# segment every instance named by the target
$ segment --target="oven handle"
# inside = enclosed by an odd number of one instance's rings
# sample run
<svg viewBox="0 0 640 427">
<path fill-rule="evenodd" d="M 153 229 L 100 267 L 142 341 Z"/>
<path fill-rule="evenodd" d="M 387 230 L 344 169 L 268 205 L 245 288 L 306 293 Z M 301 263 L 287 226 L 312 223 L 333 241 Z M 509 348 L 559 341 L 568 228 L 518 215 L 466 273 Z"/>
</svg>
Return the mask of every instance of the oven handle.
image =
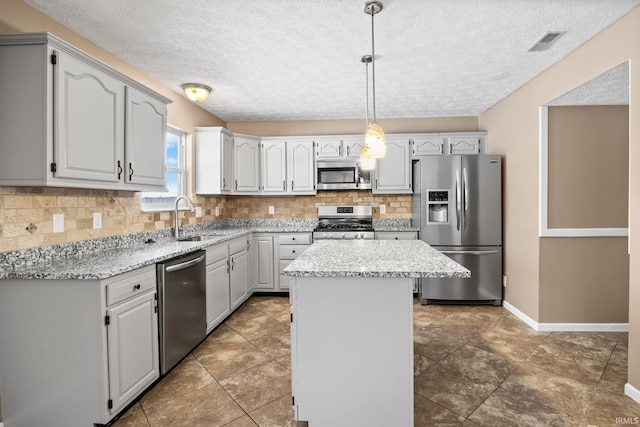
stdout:
<svg viewBox="0 0 640 427">
<path fill-rule="evenodd" d="M 204 254 L 199 257 L 179 264 L 169 266 L 165 268 L 166 273 L 167 272 L 172 272 L 182 270 L 188 268 L 201 262 L 205 259 L 206 255 L 207 254 Z"/>
</svg>

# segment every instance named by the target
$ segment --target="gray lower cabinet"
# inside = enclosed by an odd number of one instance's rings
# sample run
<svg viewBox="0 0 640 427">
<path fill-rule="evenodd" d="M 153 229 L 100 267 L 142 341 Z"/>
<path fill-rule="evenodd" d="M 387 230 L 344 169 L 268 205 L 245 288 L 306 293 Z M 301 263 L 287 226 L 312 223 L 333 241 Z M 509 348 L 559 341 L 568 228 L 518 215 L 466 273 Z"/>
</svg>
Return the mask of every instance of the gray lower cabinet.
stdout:
<svg viewBox="0 0 640 427">
<path fill-rule="evenodd" d="M 155 264 L 103 280 L 56 280 L 14 279 L 0 280 L 0 388 L 2 392 L 2 412 L 5 425 L 15 427 L 57 424 L 70 427 L 106 424 L 120 411 L 159 377 L 158 324 Z"/>
<path fill-rule="evenodd" d="M 292 278 L 283 275 L 283 270 L 307 248 L 308 248 L 311 243 L 311 233 L 288 233 L 284 234 L 278 234 L 277 238 L 278 240 L 277 255 L 278 269 L 277 286 L 279 291 L 288 291 L 290 288 L 290 283 Z"/>
<path fill-rule="evenodd" d="M 238 307 L 249 297 L 249 268 L 248 255 L 250 236 L 232 240 L 229 244 L 230 280 L 231 312 Z"/>
<path fill-rule="evenodd" d="M 230 281 L 230 265 L 228 249 L 228 244 L 220 244 L 207 248 L 206 253 L 206 310 L 207 334 L 223 321 L 231 312 Z"/>
<path fill-rule="evenodd" d="M 274 271 L 274 248 L 273 244 L 274 240 L 274 236 L 270 234 L 263 234 L 254 234 L 253 240 L 254 242 L 255 260 L 254 269 L 254 289 L 257 291 L 274 290 L 275 286 Z"/>
<path fill-rule="evenodd" d="M 288 292 L 289 288 L 290 278 L 282 275 L 283 270 L 288 265 L 311 244 L 311 233 L 254 233 L 254 245 L 256 252 L 256 262 L 254 268 L 255 286 L 255 290 L 261 292 Z"/>
</svg>

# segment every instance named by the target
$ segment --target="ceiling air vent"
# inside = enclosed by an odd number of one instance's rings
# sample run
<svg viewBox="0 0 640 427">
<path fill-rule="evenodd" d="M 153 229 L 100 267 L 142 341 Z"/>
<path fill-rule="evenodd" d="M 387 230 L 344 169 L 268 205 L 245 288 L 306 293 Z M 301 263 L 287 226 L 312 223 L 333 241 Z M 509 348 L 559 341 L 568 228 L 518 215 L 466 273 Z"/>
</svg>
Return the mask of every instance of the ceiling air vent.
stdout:
<svg viewBox="0 0 640 427">
<path fill-rule="evenodd" d="M 527 52 L 542 51 L 546 50 L 566 32 L 562 31 L 554 31 L 552 32 L 548 32 L 544 34 L 542 38 L 537 41 Z"/>
</svg>

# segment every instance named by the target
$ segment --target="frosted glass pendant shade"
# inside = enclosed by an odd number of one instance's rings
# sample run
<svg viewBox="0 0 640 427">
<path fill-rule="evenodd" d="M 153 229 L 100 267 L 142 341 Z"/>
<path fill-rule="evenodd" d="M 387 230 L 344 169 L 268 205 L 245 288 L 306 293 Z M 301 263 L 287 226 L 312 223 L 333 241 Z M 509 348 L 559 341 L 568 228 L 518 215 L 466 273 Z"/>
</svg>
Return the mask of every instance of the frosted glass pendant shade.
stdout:
<svg viewBox="0 0 640 427">
<path fill-rule="evenodd" d="M 386 141 L 384 133 L 381 127 L 377 121 L 373 121 L 367 128 L 365 134 L 365 147 L 368 147 L 367 153 L 367 157 L 374 158 L 384 158 L 386 151 Z"/>
<path fill-rule="evenodd" d="M 206 100 L 212 90 L 209 86 L 193 83 L 182 84 L 182 89 L 184 90 L 185 94 L 191 101 L 196 102 L 202 102 Z"/>
<path fill-rule="evenodd" d="M 371 170 L 375 169 L 376 160 L 373 158 L 363 157 L 361 154 L 360 161 L 360 169 L 365 170 Z"/>
</svg>

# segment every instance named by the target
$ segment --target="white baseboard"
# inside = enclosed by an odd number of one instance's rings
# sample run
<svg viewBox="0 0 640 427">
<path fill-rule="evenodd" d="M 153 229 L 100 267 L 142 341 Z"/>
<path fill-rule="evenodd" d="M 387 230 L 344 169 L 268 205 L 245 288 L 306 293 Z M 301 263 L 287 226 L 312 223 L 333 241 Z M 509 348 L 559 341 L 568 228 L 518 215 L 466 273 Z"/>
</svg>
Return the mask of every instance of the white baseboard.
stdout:
<svg viewBox="0 0 640 427">
<path fill-rule="evenodd" d="M 625 386 L 624 391 L 625 389 L 625 394 L 635 401 L 639 403 L 640 403 L 640 390 L 639 390 L 629 383 L 626 383 Z M 0 427 L 2 427 L 1 424 Z"/>
<path fill-rule="evenodd" d="M 529 325 L 529 326 L 537 331 L 546 332 L 562 331 L 569 332 L 628 332 L 629 328 L 628 323 L 539 323 L 506 301 L 503 301 L 504 308 Z"/>
</svg>

